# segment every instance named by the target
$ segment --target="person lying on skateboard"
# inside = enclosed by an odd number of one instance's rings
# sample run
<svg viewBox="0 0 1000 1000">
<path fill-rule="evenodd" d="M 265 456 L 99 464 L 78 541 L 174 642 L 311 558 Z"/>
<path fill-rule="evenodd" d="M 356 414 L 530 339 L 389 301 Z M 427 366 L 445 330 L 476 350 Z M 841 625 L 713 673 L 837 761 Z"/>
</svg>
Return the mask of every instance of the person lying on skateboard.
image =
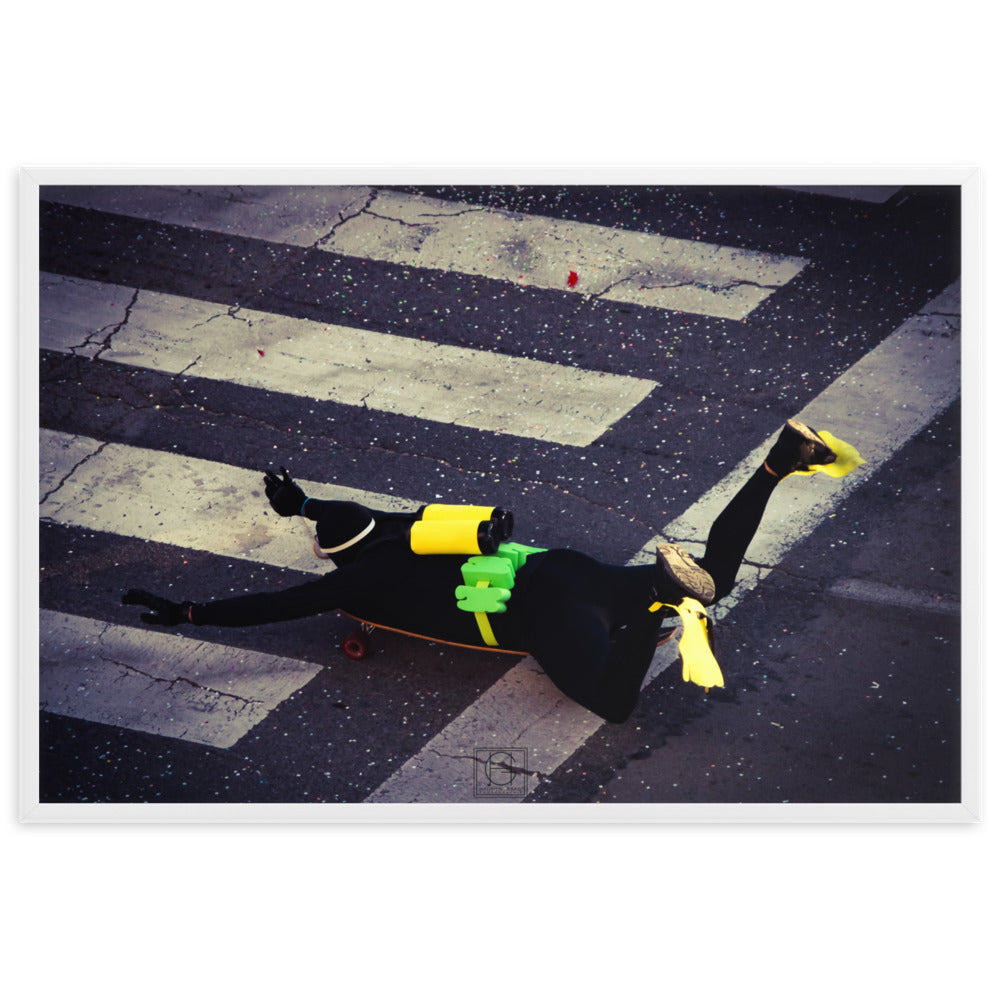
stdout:
<svg viewBox="0 0 1000 1000">
<path fill-rule="evenodd" d="M 308 498 L 286 470 L 265 473 L 265 491 L 272 508 L 283 517 L 300 516 L 316 522 L 316 553 L 334 563 L 330 573 L 285 590 L 203 602 L 174 602 L 140 589 L 126 591 L 121 602 L 145 606 L 144 622 L 168 627 L 182 624 L 241 627 L 290 620 L 335 610 L 384 627 L 446 642 L 529 653 L 563 693 L 610 723 L 623 723 L 633 710 L 659 640 L 665 615 L 681 613 L 686 634 L 704 620 L 704 608 L 728 595 L 775 486 L 789 474 L 822 471 L 841 476 L 863 461 L 852 447 L 790 419 L 765 459 L 712 525 L 703 557 L 695 559 L 677 544 L 660 545 L 654 563 L 637 566 L 609 565 L 573 549 L 538 549 L 508 543 L 512 519 L 506 511 L 472 507 L 473 517 L 456 520 L 456 509 L 436 504 L 414 513 L 387 513 L 352 502 Z M 709 652 L 714 670 L 689 678 L 687 658 L 684 677 L 706 685 L 723 683 Z"/>
</svg>

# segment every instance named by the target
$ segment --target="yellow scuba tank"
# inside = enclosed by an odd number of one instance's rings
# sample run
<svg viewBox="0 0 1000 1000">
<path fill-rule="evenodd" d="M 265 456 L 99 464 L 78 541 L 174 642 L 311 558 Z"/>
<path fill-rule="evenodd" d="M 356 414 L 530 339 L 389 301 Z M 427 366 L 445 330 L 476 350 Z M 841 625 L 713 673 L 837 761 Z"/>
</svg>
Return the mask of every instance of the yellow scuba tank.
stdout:
<svg viewBox="0 0 1000 1000">
<path fill-rule="evenodd" d="M 513 517 L 510 511 L 492 506 L 472 505 L 430 504 L 421 509 L 420 519 L 412 524 L 410 531 L 410 541 L 412 552 L 423 555 L 436 554 L 495 554 L 500 544 L 508 539 L 513 529 Z"/>
<path fill-rule="evenodd" d="M 428 504 L 421 510 L 422 521 L 447 521 L 490 520 L 495 526 L 494 532 L 499 542 L 508 540 L 513 532 L 513 513 L 505 508 L 481 505 Z"/>
<path fill-rule="evenodd" d="M 410 530 L 410 542 L 412 551 L 419 555 L 442 554 L 491 554 L 497 552 L 498 544 L 495 534 L 493 522 L 486 520 L 471 520 L 453 521 L 449 520 L 431 521 L 420 520 L 413 523 Z"/>
</svg>

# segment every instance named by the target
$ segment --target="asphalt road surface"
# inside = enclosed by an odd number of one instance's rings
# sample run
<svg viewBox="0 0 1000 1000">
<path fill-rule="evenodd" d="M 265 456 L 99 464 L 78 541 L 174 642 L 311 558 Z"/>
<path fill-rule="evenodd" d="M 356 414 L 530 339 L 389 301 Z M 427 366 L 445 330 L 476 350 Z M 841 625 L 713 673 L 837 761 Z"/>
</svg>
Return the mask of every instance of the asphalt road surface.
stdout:
<svg viewBox="0 0 1000 1000">
<path fill-rule="evenodd" d="M 516 804 L 942 804 L 962 801 L 960 377 L 961 190 L 957 186 L 811 190 L 755 187 L 327 188 L 41 188 L 40 200 L 39 802 L 46 803 L 476 803 L 493 810 Z M 645 558 L 658 537 L 678 538 L 697 553 L 713 517 L 787 418 L 798 415 L 857 445 L 868 463 L 843 481 L 820 475 L 779 487 L 736 593 L 716 610 L 724 688 L 708 692 L 682 681 L 675 646 L 658 653 L 636 712 L 624 725 L 609 725 L 562 699 L 532 661 L 447 647 L 380 632 L 367 659 L 350 661 L 338 647 L 354 625 L 338 614 L 240 630 L 148 627 L 119 597 L 130 586 L 193 601 L 281 588 L 321 572 L 303 523 L 274 516 L 263 494 L 261 470 L 284 465 L 316 495 L 412 509 L 425 502 L 490 503 L 513 509 L 518 542 L 578 548 L 612 563 Z"/>
</svg>

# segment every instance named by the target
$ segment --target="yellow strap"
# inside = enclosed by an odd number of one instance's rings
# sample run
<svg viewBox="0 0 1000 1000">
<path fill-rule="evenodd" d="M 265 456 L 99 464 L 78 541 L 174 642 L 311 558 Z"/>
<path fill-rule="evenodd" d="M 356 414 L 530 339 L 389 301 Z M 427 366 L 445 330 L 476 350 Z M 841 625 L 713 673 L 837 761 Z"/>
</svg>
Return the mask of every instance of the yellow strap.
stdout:
<svg viewBox="0 0 1000 1000">
<path fill-rule="evenodd" d="M 483 612 L 475 612 L 474 616 L 484 643 L 488 646 L 495 647 L 500 646 L 493 631 L 487 614 Z M 477 588 L 483 588 L 491 586 L 489 580 L 481 580 L 476 583 Z"/>
<path fill-rule="evenodd" d="M 492 630 L 487 614 L 482 612 L 475 612 L 474 615 L 485 645 L 498 648 L 499 644 Z"/>
</svg>

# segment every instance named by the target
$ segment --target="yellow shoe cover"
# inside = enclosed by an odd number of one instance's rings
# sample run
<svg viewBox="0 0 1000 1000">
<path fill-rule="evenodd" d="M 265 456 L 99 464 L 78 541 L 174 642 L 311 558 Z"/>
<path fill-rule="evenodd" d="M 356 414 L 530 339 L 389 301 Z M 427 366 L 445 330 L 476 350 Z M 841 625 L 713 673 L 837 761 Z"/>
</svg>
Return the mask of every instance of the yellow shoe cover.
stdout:
<svg viewBox="0 0 1000 1000">
<path fill-rule="evenodd" d="M 835 461 L 827 464 L 811 466 L 804 470 L 796 470 L 790 474 L 794 475 L 811 475 L 819 471 L 836 478 L 843 477 L 865 462 L 857 450 L 851 445 L 838 439 L 827 431 L 817 431 L 819 435 L 836 456 Z"/>
</svg>

